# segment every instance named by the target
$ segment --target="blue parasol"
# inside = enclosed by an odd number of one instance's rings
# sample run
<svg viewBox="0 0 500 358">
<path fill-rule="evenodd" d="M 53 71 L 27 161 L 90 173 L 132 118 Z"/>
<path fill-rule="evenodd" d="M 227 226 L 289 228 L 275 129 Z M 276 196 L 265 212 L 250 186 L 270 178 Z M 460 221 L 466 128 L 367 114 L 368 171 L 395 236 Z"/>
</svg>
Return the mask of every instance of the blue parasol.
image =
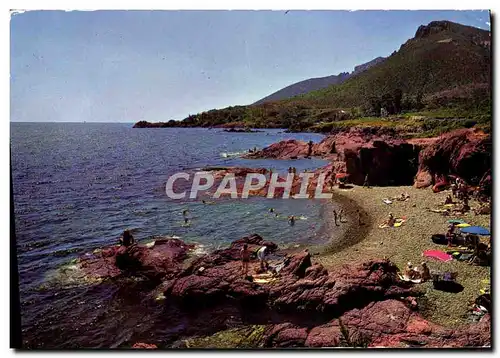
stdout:
<svg viewBox="0 0 500 358">
<path fill-rule="evenodd" d="M 468 227 L 462 228 L 460 229 L 462 233 L 466 233 L 478 235 L 488 236 L 490 235 L 490 231 L 486 228 L 479 226 L 470 226 Z"/>
</svg>

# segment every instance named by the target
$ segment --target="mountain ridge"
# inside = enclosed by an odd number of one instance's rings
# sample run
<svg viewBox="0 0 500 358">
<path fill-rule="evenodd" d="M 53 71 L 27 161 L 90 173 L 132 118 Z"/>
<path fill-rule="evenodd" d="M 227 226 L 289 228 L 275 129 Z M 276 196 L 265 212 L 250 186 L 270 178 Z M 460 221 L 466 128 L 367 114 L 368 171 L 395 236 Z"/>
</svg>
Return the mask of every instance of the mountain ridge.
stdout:
<svg viewBox="0 0 500 358">
<path fill-rule="evenodd" d="M 278 100 L 285 99 L 317 90 L 333 85 L 340 84 L 349 78 L 356 75 L 381 62 L 386 58 L 380 56 L 370 61 L 356 66 L 352 72 L 342 72 L 336 75 L 332 75 L 328 76 L 311 78 L 291 84 L 251 104 L 253 105 L 257 105 Z"/>
</svg>

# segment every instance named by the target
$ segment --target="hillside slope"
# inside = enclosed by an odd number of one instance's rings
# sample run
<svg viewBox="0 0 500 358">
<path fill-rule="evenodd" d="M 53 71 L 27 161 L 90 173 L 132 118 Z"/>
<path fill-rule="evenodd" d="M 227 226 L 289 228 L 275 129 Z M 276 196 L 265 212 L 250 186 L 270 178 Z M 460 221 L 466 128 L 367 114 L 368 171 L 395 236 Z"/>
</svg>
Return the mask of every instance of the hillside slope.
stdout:
<svg viewBox="0 0 500 358">
<path fill-rule="evenodd" d="M 328 86 L 340 84 L 342 83 L 351 77 L 357 75 L 375 65 L 381 62 L 386 58 L 383 57 L 378 57 L 368 62 L 358 66 L 357 65 L 352 73 L 345 72 L 329 76 L 309 79 L 295 83 L 273 93 L 254 103 L 254 105 L 262 104 L 268 102 L 286 99 L 313 91 L 328 87 Z"/>
<path fill-rule="evenodd" d="M 435 21 L 426 26 L 419 27 L 414 38 L 410 39 L 404 44 L 384 62 L 337 86 L 333 86 L 298 97 L 289 100 L 292 102 L 316 106 L 330 106 L 347 107 L 369 105 L 370 100 L 374 97 L 380 97 L 398 90 L 409 98 L 439 93 L 441 91 L 462 88 L 475 87 L 484 88 L 484 84 L 490 87 L 491 66 L 490 35 L 488 31 L 445 21 Z"/>
</svg>

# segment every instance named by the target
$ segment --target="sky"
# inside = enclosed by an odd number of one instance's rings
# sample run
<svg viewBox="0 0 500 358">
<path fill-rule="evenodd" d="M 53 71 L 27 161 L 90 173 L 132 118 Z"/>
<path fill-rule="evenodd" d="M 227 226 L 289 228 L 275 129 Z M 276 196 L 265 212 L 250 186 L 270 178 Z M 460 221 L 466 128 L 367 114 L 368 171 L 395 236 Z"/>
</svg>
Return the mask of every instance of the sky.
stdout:
<svg viewBox="0 0 500 358">
<path fill-rule="evenodd" d="M 448 20 L 490 30 L 489 11 L 293 11 L 278 11 L 32 11 L 11 15 L 11 31 L 10 60 L 11 122 L 124 122 L 181 120 L 189 115 L 216 108 L 250 104 L 288 85 L 305 79 L 353 71 L 354 66 L 367 62 L 379 56 L 388 56 L 416 33 L 418 26 L 437 20 Z"/>
</svg>

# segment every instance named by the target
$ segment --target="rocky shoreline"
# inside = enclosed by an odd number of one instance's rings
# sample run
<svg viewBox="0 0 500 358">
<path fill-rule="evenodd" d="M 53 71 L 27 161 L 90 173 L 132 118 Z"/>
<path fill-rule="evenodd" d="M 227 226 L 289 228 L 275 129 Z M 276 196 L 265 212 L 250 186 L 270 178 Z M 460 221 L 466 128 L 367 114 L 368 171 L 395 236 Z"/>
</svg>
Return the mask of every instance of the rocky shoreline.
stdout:
<svg viewBox="0 0 500 358">
<path fill-rule="evenodd" d="M 274 244 L 255 234 L 233 241 L 229 247 L 198 257 L 192 257 L 193 247 L 177 239 L 160 239 L 147 246 L 115 247 L 107 248 L 92 256 L 81 258 L 76 266 L 95 281 L 132 275 L 145 278 L 154 292 L 160 292 L 163 300 L 158 303 L 167 307 L 165 320 L 188 316 L 210 317 L 210 324 L 192 323 L 167 341 L 139 342 L 138 348 L 158 347 L 162 348 L 217 347 L 247 348 L 264 347 L 490 347 L 491 341 L 489 312 L 477 323 L 453 327 L 430 322 L 420 309 L 423 297 L 429 296 L 429 285 L 415 286 L 399 278 L 398 273 L 410 255 L 417 255 L 424 242 L 417 232 L 410 231 L 412 236 L 405 236 L 407 224 L 396 232 L 379 232 L 376 223 L 388 209 L 378 197 L 380 190 L 396 190 L 392 187 L 370 189 L 353 186 L 347 189 L 333 188 L 333 202 L 325 205 L 325 230 L 335 236 L 324 248 L 281 250 Z M 443 173 L 466 174 L 472 169 L 487 173 L 489 138 L 472 131 L 458 131 L 438 140 L 410 143 L 375 132 L 364 133 L 355 130 L 328 137 L 313 147 L 313 155 L 329 159 L 330 164 L 315 171 L 311 186 L 317 182 L 319 174 L 327 174 L 324 190 L 336 173 L 344 173 L 356 183 L 368 173 L 379 184 L 388 184 L 392 181 L 416 185 L 405 189 L 425 192 L 416 188 L 424 175 L 430 178 L 428 185 L 435 183 Z M 309 155 L 308 143 L 287 141 L 274 144 L 264 150 L 248 154 L 247 158 L 300 158 Z M 421 195 L 411 191 L 411 203 L 394 204 L 390 209 L 396 212 L 398 205 L 406 207 L 409 219 L 428 227 L 432 219 L 423 214 L 422 199 L 412 200 Z M 255 253 L 264 244 L 273 252 L 270 262 L 280 269 L 277 275 L 260 275 Z M 268 174 L 266 169 L 232 168 L 211 168 L 217 181 L 229 172 L 239 178 L 250 172 Z M 240 251 L 244 244 L 248 245 L 253 257 L 250 266 L 251 277 L 242 277 Z M 332 211 L 341 207 L 348 221 L 333 231 Z M 411 158 L 416 159 L 406 171 L 393 176 L 393 166 Z M 239 322 L 235 328 L 227 330 L 228 319 Z M 438 157 L 445 168 L 437 169 L 434 158 Z M 267 195 L 265 187 L 253 195 Z M 298 192 L 298 186 L 294 183 L 291 194 Z M 429 190 L 424 190 L 436 198 L 441 197 Z M 437 222 L 432 224 L 432 231 L 439 227 Z M 360 212 L 363 224 L 357 223 Z M 423 243 L 415 249 L 414 242 Z M 469 299 L 473 291 L 467 290 Z"/>
<path fill-rule="evenodd" d="M 237 315 L 242 327 L 259 326 L 259 335 L 253 347 L 416 347 L 481 347 L 490 345 L 489 315 L 484 316 L 479 323 L 460 329 L 449 329 L 430 323 L 418 314 L 418 297 L 423 294 L 415 286 L 399 279 L 397 266 L 388 260 L 382 259 L 351 263 L 331 272 L 315 261 L 307 250 L 290 254 L 281 252 L 276 245 L 257 235 L 252 235 L 235 241 L 227 248 L 187 261 L 186 253 L 191 247 L 176 239 L 160 240 L 150 247 L 136 246 L 114 250 L 114 262 L 109 250 L 101 256 L 107 260 L 96 257 L 93 264 L 86 263 L 82 269 L 94 272 L 95 264 L 120 266 L 120 272 L 135 275 L 146 275 L 154 286 L 161 282 L 157 289 L 163 293 L 165 299 L 158 303 L 170 308 L 176 307 L 176 315 L 212 315 L 212 320 L 218 319 L 224 321 Z M 260 246 L 267 245 L 273 253 L 269 260 L 271 265 L 282 265 L 277 276 L 257 274 L 259 264 L 254 255 L 250 263 L 251 277 L 245 278 L 241 271 L 240 250 L 246 243 L 253 255 Z M 180 332 L 180 339 L 169 342 L 139 342 L 160 347 L 185 348 L 190 347 L 189 340 L 210 332 L 211 326 L 197 332 L 191 327 L 186 327 L 187 332 Z M 214 326 L 212 335 L 221 331 Z"/>
</svg>

